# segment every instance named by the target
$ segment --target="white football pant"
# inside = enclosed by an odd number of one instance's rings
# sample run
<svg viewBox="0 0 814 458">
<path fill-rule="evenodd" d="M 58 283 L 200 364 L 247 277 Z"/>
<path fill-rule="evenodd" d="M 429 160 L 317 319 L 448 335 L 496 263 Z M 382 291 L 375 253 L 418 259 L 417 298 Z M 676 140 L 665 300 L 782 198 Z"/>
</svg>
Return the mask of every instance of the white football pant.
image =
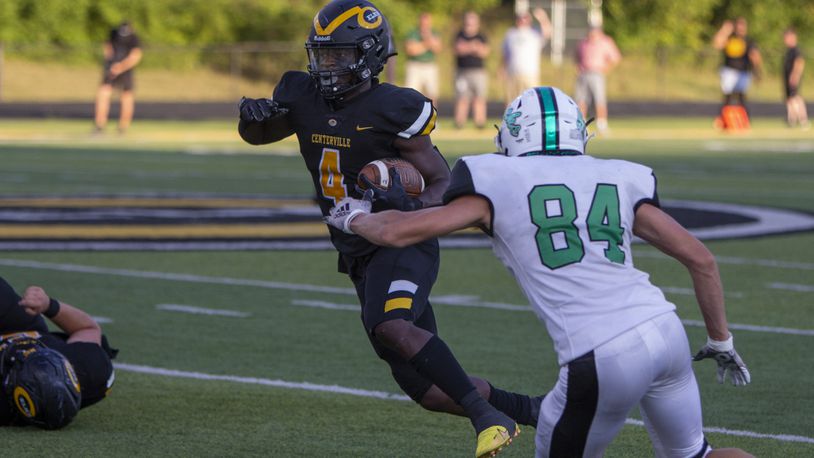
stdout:
<svg viewBox="0 0 814 458">
<path fill-rule="evenodd" d="M 536 436 L 536 457 L 600 457 L 623 426 L 631 410 L 638 404 L 657 456 L 662 457 L 683 457 L 704 456 L 707 448 L 702 430 L 702 418 L 699 391 L 691 366 L 691 358 L 687 336 L 679 319 L 673 311 L 651 319 L 599 346 L 593 351 L 561 367 L 556 385 L 542 402 Z"/>
</svg>

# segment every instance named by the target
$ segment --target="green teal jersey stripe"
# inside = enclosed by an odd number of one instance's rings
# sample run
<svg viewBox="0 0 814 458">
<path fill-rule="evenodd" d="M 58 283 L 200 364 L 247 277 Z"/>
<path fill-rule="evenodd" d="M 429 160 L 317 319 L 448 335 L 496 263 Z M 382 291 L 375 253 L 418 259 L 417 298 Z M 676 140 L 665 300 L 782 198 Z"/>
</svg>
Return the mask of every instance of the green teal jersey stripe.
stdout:
<svg viewBox="0 0 814 458">
<path fill-rule="evenodd" d="M 537 89 L 542 105 L 544 132 L 544 150 L 549 151 L 558 149 L 558 118 L 557 107 L 553 91 L 551 88 L 546 87 Z"/>
</svg>

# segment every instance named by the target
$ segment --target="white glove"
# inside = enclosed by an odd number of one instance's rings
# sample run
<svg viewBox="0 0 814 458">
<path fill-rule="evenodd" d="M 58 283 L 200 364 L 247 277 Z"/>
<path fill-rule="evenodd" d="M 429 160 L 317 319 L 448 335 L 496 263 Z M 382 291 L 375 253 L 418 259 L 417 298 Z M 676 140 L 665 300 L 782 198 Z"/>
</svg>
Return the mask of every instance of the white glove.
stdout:
<svg viewBox="0 0 814 458">
<path fill-rule="evenodd" d="M 370 200 L 366 199 L 358 199 L 347 197 L 339 201 L 336 206 L 331 209 L 328 216 L 323 218 L 326 223 L 349 234 L 353 234 L 350 225 L 351 221 L 357 216 L 361 214 L 367 214 L 371 213 L 372 204 Z"/>
<path fill-rule="evenodd" d="M 730 334 L 729 338 L 724 341 L 716 341 L 708 337 L 706 345 L 694 356 L 693 361 L 699 361 L 706 358 L 714 358 L 718 364 L 717 375 L 717 379 L 719 384 L 723 384 L 728 371 L 731 383 L 736 386 L 742 386 L 751 382 L 751 376 L 746 366 L 734 348 L 733 341 L 733 336 Z"/>
</svg>

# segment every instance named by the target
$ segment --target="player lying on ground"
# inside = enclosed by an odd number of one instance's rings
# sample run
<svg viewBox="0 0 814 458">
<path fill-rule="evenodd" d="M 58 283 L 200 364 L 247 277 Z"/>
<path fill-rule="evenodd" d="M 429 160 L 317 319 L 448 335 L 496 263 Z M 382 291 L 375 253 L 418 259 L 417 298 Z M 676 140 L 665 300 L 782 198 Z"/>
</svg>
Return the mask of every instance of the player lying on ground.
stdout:
<svg viewBox="0 0 814 458">
<path fill-rule="evenodd" d="M 543 401 L 536 435 L 537 456 L 600 456 L 622 427 L 632 407 L 639 405 L 657 456 L 682 457 L 705 456 L 711 449 L 703 434 L 700 396 L 692 368 L 687 337 L 673 305 L 633 264 L 630 243 L 634 233 L 685 265 L 690 272 L 709 337 L 694 359 L 714 358 L 718 365 L 718 381 L 722 383 L 727 375 L 735 386 L 750 383 L 750 374 L 735 350 L 726 320 L 722 287 L 715 258 L 702 243 L 659 208 L 655 176 L 650 168 L 622 160 L 601 160 L 585 155 L 586 125 L 574 101 L 557 88 L 543 87 L 528 89 L 507 108 L 496 141 L 500 153 L 464 157 L 455 164 L 443 206 L 408 213 L 392 211 L 370 214 L 370 200 L 402 194 L 396 173 L 390 190 L 368 190 L 364 200 L 344 199 L 331 212 L 327 222 L 383 246 L 406 246 L 464 228 L 477 226 L 490 236 L 495 254 L 508 267 L 552 337 L 561 367 L 558 381 Z M 720 450 L 718 454 L 743 455 L 739 450 Z"/>
<path fill-rule="evenodd" d="M 60 428 L 70 423 L 80 409 L 95 404 L 108 395 L 114 380 L 114 373 L 111 359 L 115 357 L 117 350 L 111 349 L 98 324 L 82 310 L 48 296 L 40 286 L 29 286 L 21 298 L 4 279 L 0 278 L 0 383 L 0 426 L 32 424 L 47 429 Z M 64 332 L 50 332 L 42 314 L 47 317 Z"/>
</svg>

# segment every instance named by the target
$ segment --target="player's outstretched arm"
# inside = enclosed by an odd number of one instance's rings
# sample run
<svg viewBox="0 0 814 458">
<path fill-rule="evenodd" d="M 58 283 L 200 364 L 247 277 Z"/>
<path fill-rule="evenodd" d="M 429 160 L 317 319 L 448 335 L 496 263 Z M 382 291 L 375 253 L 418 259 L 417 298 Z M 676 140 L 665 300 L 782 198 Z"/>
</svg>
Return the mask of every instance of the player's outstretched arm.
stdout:
<svg viewBox="0 0 814 458">
<path fill-rule="evenodd" d="M 273 100 L 265 98 L 253 99 L 243 97 L 239 104 L 240 119 L 238 127 L 238 131 L 242 139 L 251 145 L 258 145 L 272 143 L 283 139 L 293 134 L 294 130 L 290 126 L 287 116 L 288 110 Z"/>
<path fill-rule="evenodd" d="M 732 336 L 728 330 L 721 279 L 715 258 L 703 244 L 670 216 L 656 207 L 648 204 L 642 204 L 636 212 L 633 233 L 640 237 L 686 266 L 691 276 L 697 300 L 703 316 L 708 335 L 707 343 L 695 357 L 695 361 L 707 358 L 714 358 L 718 364 L 718 382 L 722 383 L 728 371 L 733 384 L 744 385 L 750 382 L 750 373 L 734 348 Z"/>
<path fill-rule="evenodd" d="M 102 332 L 96 321 L 85 312 L 68 304 L 49 297 L 42 287 L 36 286 L 30 286 L 25 290 L 19 303 L 31 315 L 43 314 L 61 329 L 68 334 L 68 343 L 79 342 L 87 342 L 101 344 Z"/>
<path fill-rule="evenodd" d="M 447 234 L 457 230 L 469 227 L 488 227 L 491 222 L 491 212 L 487 200 L 477 196 L 462 196 L 444 206 L 428 208 L 412 212 L 386 211 L 373 214 L 366 212 L 357 212 L 347 220 L 334 217 L 337 210 L 341 211 L 344 202 L 340 201 L 327 219 L 328 223 L 340 229 L 346 228 L 376 244 L 383 246 L 402 247 L 411 245 L 427 239 Z"/>
</svg>

